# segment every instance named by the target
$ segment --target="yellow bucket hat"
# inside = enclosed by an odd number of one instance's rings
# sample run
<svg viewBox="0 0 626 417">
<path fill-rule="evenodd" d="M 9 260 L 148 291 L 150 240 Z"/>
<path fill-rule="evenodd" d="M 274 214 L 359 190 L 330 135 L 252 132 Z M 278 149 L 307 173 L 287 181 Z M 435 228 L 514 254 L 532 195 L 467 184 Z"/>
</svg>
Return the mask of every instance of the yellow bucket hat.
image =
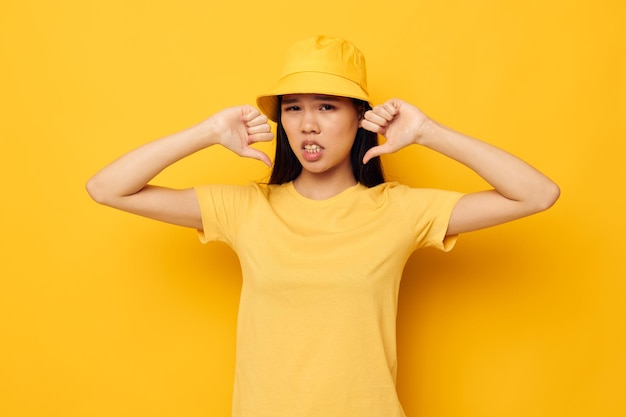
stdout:
<svg viewBox="0 0 626 417">
<path fill-rule="evenodd" d="M 287 50 L 284 67 L 280 79 L 273 89 L 257 98 L 257 104 L 259 108 L 270 120 L 277 122 L 279 111 L 279 96 L 287 94 L 322 94 L 354 98 L 369 102 L 367 88 L 365 59 L 361 51 L 351 43 L 345 40 L 326 36 L 317 36 L 300 40 Z"/>
</svg>

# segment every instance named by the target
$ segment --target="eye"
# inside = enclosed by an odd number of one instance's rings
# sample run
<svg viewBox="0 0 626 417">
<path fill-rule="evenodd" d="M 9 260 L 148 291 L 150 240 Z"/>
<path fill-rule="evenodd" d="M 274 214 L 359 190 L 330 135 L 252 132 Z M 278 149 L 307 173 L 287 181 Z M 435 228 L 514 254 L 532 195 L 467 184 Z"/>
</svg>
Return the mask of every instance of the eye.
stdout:
<svg viewBox="0 0 626 417">
<path fill-rule="evenodd" d="M 300 110 L 300 107 L 296 105 L 290 105 L 292 106 L 287 106 L 283 108 L 283 112 L 296 111 Z"/>
<path fill-rule="evenodd" d="M 335 106 L 334 106 L 330 104 L 323 104 L 320 106 L 320 110 L 325 111 L 329 111 L 335 109 Z"/>
</svg>

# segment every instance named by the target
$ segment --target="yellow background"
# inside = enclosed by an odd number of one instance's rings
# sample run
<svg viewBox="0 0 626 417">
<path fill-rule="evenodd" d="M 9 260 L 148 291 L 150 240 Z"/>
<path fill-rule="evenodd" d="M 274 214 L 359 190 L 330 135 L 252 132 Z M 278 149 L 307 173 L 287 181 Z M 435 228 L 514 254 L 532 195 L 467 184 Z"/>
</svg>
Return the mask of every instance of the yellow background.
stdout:
<svg viewBox="0 0 626 417">
<path fill-rule="evenodd" d="M 234 334 L 240 277 L 237 259 L 225 245 L 197 243 L 194 231 L 158 223 L 96 205 L 84 192 L 84 182 L 99 168 L 130 148 L 193 124 L 225 106 L 251 101 L 276 80 L 285 48 L 298 38 L 319 33 L 351 38 L 367 56 L 371 95 L 376 103 L 395 95 L 417 104 L 438 121 L 516 153 L 549 174 L 562 187 L 562 197 L 551 211 L 506 225 L 462 236 L 456 249 L 448 255 L 425 249 L 410 258 L 403 281 L 399 314 L 399 391 L 408 417 L 569 417 L 626 415 L 626 271 L 623 265 L 626 98 L 625 4 L 620 0 L 531 0 L 510 3 L 502 0 L 260 2 L 256 1 L 4 0 L 0 6 L 1 261 L 0 266 L 0 416 L 229 416 L 234 356 Z M 472 172 L 425 149 L 410 148 L 385 159 L 388 176 L 410 184 L 470 191 L 486 187 Z M 241 183 L 267 178 L 264 165 L 213 148 L 187 159 L 159 176 L 160 184 L 183 186 L 205 182 Z"/>
</svg>

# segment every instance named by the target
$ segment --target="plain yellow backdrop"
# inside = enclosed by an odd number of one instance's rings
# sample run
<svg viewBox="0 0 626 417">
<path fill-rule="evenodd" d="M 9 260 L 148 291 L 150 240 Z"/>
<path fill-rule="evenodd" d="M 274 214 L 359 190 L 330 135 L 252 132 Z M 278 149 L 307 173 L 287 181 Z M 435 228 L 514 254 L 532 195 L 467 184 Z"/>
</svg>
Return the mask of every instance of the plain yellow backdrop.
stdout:
<svg viewBox="0 0 626 417">
<path fill-rule="evenodd" d="M 303 36 L 325 34 L 350 38 L 367 56 L 370 90 L 375 103 L 396 95 L 418 105 L 436 120 L 513 152 L 540 168 L 561 185 L 562 197 L 550 211 L 498 227 L 462 236 L 455 250 L 447 255 L 425 249 L 409 259 L 401 290 L 399 316 L 399 393 L 409 417 L 616 417 L 626 415 L 626 271 L 623 260 L 626 117 L 626 42 L 624 2 L 616 0 L 533 0 L 509 3 L 499 0 L 258 2 L 254 1 L 4 0 L 0 8 L 1 267 L 0 271 L 0 417 L 229 416 L 234 359 L 234 335 L 240 278 L 238 260 L 228 248 L 218 244 L 200 245 L 193 232 L 100 207 L 84 192 L 84 182 L 100 167 L 131 148 L 193 124 L 225 106 L 250 102 L 277 79 L 285 47 Z M 466 168 L 424 149 L 410 148 L 384 159 L 389 177 L 413 185 L 473 191 L 487 186 Z M 158 177 L 160 184 L 182 187 L 205 182 L 243 183 L 268 177 L 264 165 L 213 148 L 186 159 Z"/>
</svg>

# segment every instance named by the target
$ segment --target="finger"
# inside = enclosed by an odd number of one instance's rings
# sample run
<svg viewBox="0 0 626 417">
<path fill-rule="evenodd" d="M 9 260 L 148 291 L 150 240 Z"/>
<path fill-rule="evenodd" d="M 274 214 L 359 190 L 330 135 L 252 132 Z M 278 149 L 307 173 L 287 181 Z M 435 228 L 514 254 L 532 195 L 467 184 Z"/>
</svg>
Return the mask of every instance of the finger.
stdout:
<svg viewBox="0 0 626 417">
<path fill-rule="evenodd" d="M 265 124 L 261 124 L 252 126 L 248 126 L 246 130 L 250 135 L 260 133 L 266 133 L 271 131 L 271 126 L 267 123 L 263 123 Z"/>
<path fill-rule="evenodd" d="M 373 113 L 382 118 L 387 122 L 391 122 L 394 118 L 397 112 L 393 106 L 388 102 L 387 102 L 382 105 L 377 105 L 372 109 Z"/>
<path fill-rule="evenodd" d="M 249 120 L 245 121 L 246 125 L 250 127 L 264 124 L 268 124 L 268 120 L 267 116 L 264 115 L 259 113 L 256 116 Z"/>
<path fill-rule="evenodd" d="M 380 124 L 376 123 L 364 118 L 364 119 L 361 120 L 360 125 L 363 129 L 370 131 L 375 133 L 384 135 L 386 131 L 386 126 L 381 126 Z"/>
<path fill-rule="evenodd" d="M 240 120 L 246 123 L 247 123 L 260 116 L 261 116 L 261 114 L 259 110 L 255 107 L 250 105 L 243 105 L 242 108 L 242 115 Z"/>
<path fill-rule="evenodd" d="M 364 114 L 363 120 L 366 120 L 370 122 L 378 125 L 382 127 L 386 126 L 388 124 L 388 120 L 384 117 L 376 113 L 373 109 L 368 111 Z"/>
<path fill-rule="evenodd" d="M 398 99 L 392 99 L 385 101 L 382 106 L 385 110 L 391 116 L 392 120 L 399 112 L 400 103 Z M 387 119 L 390 120 L 391 122 L 391 119 Z"/>
<path fill-rule="evenodd" d="M 250 144 L 258 142 L 268 142 L 272 140 L 273 140 L 274 136 L 273 132 L 259 132 L 261 133 L 252 134 L 248 136 L 248 143 Z"/>
</svg>

